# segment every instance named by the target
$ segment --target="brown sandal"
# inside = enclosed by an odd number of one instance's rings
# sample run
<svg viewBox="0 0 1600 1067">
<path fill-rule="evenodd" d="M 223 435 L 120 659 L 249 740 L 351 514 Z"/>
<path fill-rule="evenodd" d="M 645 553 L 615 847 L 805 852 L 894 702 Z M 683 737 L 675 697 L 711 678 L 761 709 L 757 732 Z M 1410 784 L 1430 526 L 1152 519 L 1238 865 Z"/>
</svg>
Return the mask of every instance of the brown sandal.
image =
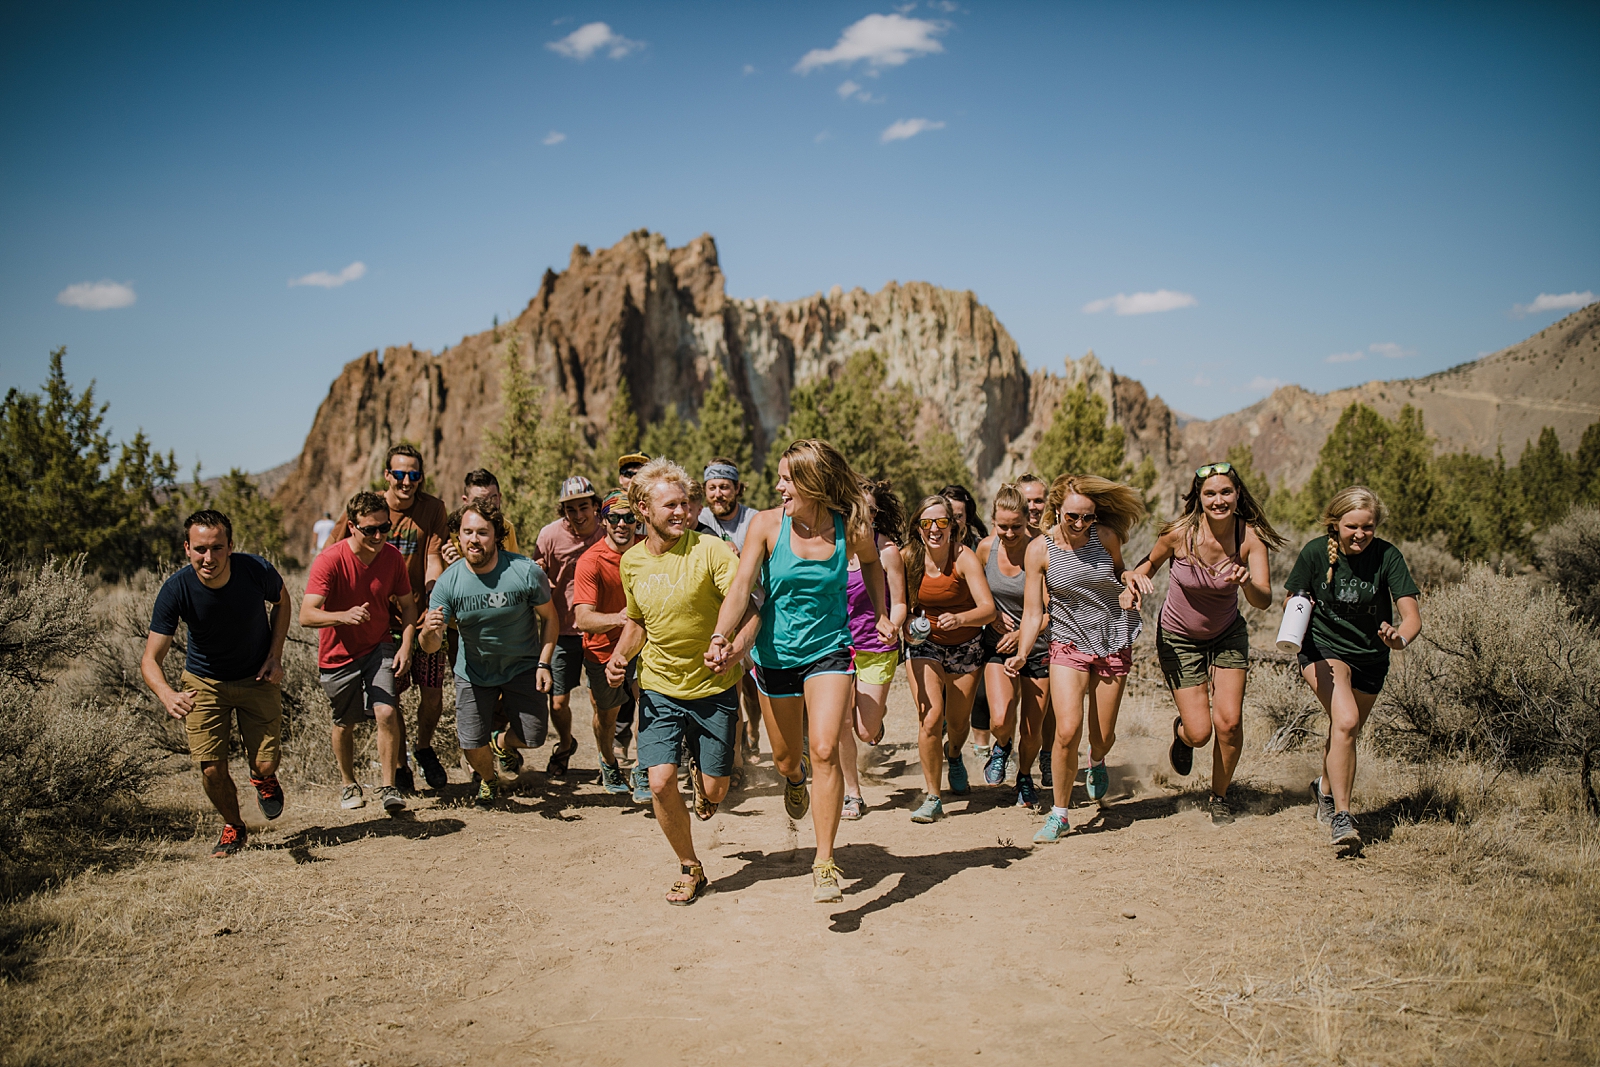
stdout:
<svg viewBox="0 0 1600 1067">
<path fill-rule="evenodd" d="M 701 787 L 699 768 L 691 762 L 689 773 L 693 797 L 693 812 L 700 821 L 708 821 L 717 813 L 718 803 L 708 801 Z"/>
<path fill-rule="evenodd" d="M 668 903 L 675 906 L 686 906 L 693 903 L 709 886 L 709 881 L 705 875 L 702 864 L 681 864 L 682 876 L 671 887 L 666 897 Z"/>
</svg>

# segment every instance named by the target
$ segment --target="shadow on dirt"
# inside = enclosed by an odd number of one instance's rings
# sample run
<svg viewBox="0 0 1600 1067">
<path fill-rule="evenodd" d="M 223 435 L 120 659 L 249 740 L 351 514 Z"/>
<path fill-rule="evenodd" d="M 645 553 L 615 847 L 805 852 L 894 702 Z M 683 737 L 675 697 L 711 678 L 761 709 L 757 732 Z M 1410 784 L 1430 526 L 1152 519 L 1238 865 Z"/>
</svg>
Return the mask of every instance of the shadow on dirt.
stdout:
<svg viewBox="0 0 1600 1067">
<path fill-rule="evenodd" d="M 464 829 L 466 825 L 462 820 L 454 818 L 417 819 L 411 811 L 392 817 L 375 819 L 333 827 L 308 827 L 295 832 L 282 840 L 258 845 L 262 850 L 286 850 L 297 864 L 321 862 L 323 858 L 314 854 L 313 849 L 336 847 L 363 840 L 393 837 L 421 840 L 453 834 Z"/>
</svg>

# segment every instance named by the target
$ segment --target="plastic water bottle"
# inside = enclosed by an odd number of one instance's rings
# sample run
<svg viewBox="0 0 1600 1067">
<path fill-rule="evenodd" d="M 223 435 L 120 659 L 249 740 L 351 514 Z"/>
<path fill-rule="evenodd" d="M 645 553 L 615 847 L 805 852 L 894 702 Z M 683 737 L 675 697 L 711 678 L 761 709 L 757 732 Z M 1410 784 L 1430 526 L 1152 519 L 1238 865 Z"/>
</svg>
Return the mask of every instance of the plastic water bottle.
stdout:
<svg viewBox="0 0 1600 1067">
<path fill-rule="evenodd" d="M 1295 594 L 1285 601 L 1283 618 L 1277 636 L 1276 643 L 1279 651 L 1287 653 L 1299 653 L 1311 619 L 1312 601 L 1305 594 Z"/>
<path fill-rule="evenodd" d="M 921 645 L 931 636 L 932 624 L 924 615 L 920 614 L 909 621 L 907 628 L 908 632 L 907 641 L 913 645 Z"/>
</svg>

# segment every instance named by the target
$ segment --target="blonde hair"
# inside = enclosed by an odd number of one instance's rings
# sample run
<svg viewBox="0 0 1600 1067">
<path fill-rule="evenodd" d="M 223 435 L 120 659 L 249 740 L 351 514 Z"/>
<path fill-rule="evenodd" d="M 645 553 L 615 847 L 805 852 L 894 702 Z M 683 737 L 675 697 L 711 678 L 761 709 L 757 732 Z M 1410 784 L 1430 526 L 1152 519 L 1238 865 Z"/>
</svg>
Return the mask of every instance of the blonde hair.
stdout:
<svg viewBox="0 0 1600 1067">
<path fill-rule="evenodd" d="M 1357 510 L 1371 511 L 1375 527 L 1380 525 L 1387 520 L 1387 508 L 1372 490 L 1362 485 L 1353 485 L 1338 491 L 1329 501 L 1320 519 L 1328 536 L 1328 569 L 1325 581 L 1330 585 L 1340 552 L 1338 533 L 1338 525 L 1344 515 Z"/>
<path fill-rule="evenodd" d="M 905 573 L 908 612 L 916 611 L 918 604 L 918 594 L 925 571 L 927 547 L 921 535 L 919 523 L 923 514 L 933 506 L 943 506 L 950 521 L 949 529 L 952 567 L 962 548 L 962 528 L 951 499 L 941 494 L 934 494 L 924 498 L 915 509 L 907 514 L 905 539 L 901 552 Z"/>
<path fill-rule="evenodd" d="M 1053 522 L 1059 523 L 1060 510 L 1068 495 L 1078 494 L 1095 502 L 1097 522 L 1111 530 L 1121 542 L 1126 540 L 1130 531 L 1144 519 L 1146 511 L 1142 498 L 1138 491 L 1127 485 L 1096 476 L 1064 474 L 1054 479 L 1046 501 Z"/>
<path fill-rule="evenodd" d="M 992 505 L 991 512 L 992 519 L 999 510 L 1011 511 L 1027 518 L 1027 505 L 1018 488 L 1021 482 L 1016 483 L 1003 483 L 997 492 Z"/>
<path fill-rule="evenodd" d="M 693 480 L 682 466 L 667 458 L 657 458 L 646 463 L 635 473 L 628 490 L 628 500 L 635 515 L 643 515 L 654 494 L 656 486 L 663 482 L 676 483 L 692 499 Z"/>
<path fill-rule="evenodd" d="M 827 441 L 819 439 L 801 439 L 792 443 L 781 455 L 781 459 L 788 461 L 790 481 L 800 494 L 820 502 L 830 511 L 839 513 L 843 516 L 847 530 L 862 538 L 870 538 L 872 534 L 869 507 L 860 476 L 854 471 L 841 453 Z"/>
</svg>

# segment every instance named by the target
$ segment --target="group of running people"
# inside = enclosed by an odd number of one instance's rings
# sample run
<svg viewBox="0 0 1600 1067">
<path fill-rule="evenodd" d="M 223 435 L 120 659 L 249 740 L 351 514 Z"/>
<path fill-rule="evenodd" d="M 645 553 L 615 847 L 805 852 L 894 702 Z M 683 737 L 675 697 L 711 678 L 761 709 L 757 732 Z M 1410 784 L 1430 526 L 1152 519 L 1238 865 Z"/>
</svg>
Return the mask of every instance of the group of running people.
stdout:
<svg viewBox="0 0 1600 1067">
<path fill-rule="evenodd" d="M 539 530 L 532 554 L 520 553 L 492 472 L 471 471 L 455 512 L 422 490 L 422 456 L 398 444 L 384 458 L 385 493 L 355 493 L 341 518 L 321 524 L 298 621 L 319 631 L 319 671 L 332 709 L 332 743 L 347 809 L 367 802 L 353 767 L 353 727 L 372 720 L 381 777 L 374 795 L 388 812 L 404 810 L 416 763 L 434 790 L 449 780 L 432 746 L 447 664 L 455 677 L 457 737 L 484 806 L 556 727 L 547 774 L 564 775 L 579 745 L 572 731 L 571 693 L 588 678 L 601 788 L 649 802 L 681 866 L 666 900 L 691 904 L 709 884 L 694 848 L 690 818 L 711 819 L 765 730 L 791 820 L 811 814 L 817 844 L 812 883 L 817 902 L 843 899 L 834 845 L 840 821 L 864 815 L 857 746 L 882 742 L 888 687 L 903 660 L 916 712 L 924 793 L 909 818 L 925 825 L 943 817 L 945 797 L 972 789 L 963 754 L 979 705 L 983 781 L 1001 788 L 1014 766 L 1015 803 L 1046 813 L 1036 843 L 1065 838 L 1084 730 L 1088 733 L 1087 797 L 1106 798 L 1119 709 L 1156 572 L 1170 566 L 1154 647 L 1177 710 L 1168 757 L 1177 775 L 1191 774 L 1194 749 L 1214 740 L 1208 813 L 1216 824 L 1234 821 L 1227 795 L 1240 757 L 1249 636 L 1237 594 L 1259 609 L 1272 603 L 1267 553 L 1285 544 L 1230 463 L 1197 468 L 1178 517 L 1163 525 L 1151 551 L 1130 567 L 1123 548 L 1146 508 L 1136 488 L 1092 475 L 1024 476 L 995 493 L 988 532 L 968 491 L 953 485 L 906 508 L 888 483 L 861 478 L 826 440 L 792 442 L 777 462 L 779 506 L 759 513 L 743 504 L 738 466 L 718 457 L 696 477 L 668 458 L 621 456 L 616 487 L 602 496 L 583 475 L 562 483 L 559 518 Z M 236 718 L 263 815 L 278 817 L 281 658 L 290 602 L 281 576 L 261 557 L 234 552 L 228 517 L 202 510 L 185 521 L 186 566 L 162 586 L 141 673 L 171 715 L 183 720 L 208 795 L 225 820 L 215 855 L 235 853 L 248 838 L 227 764 L 230 729 Z M 1360 844 L 1350 812 L 1357 738 L 1383 684 L 1391 650 L 1404 649 L 1421 631 L 1417 589 L 1396 546 L 1375 536 L 1385 506 L 1357 485 L 1335 494 L 1322 519 L 1327 532 L 1304 546 L 1286 585 L 1316 604 L 1298 657 L 1303 675 L 1331 716 L 1322 775 L 1311 784 L 1316 813 L 1338 845 Z M 189 627 L 182 690 L 171 687 L 161 666 L 182 620 Z M 409 746 L 398 697 L 411 684 L 421 691 L 416 736 Z M 620 764 L 636 729 L 638 747 L 631 781 Z"/>
</svg>

